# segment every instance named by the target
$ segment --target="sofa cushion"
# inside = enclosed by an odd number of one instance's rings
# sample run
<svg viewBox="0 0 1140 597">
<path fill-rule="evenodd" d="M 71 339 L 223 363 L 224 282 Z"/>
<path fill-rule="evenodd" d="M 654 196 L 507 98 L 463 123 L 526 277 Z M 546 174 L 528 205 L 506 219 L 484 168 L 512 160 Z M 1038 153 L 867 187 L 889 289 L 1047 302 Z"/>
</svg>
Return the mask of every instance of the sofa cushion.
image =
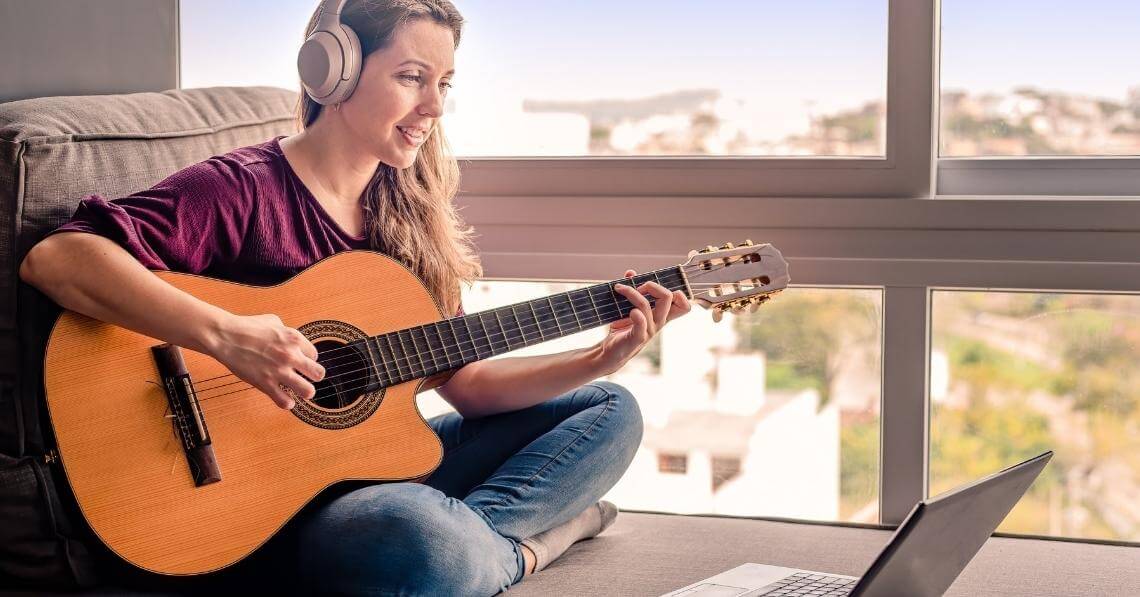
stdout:
<svg viewBox="0 0 1140 597">
<path fill-rule="evenodd" d="M 253 144 L 295 130 L 294 116 L 298 98 L 296 92 L 272 87 L 217 87 L 134 94 L 37 98 L 0 104 L 0 248 L 0 339 L 10 339 L 15 328 L 17 268 L 25 253 L 46 234 L 69 218 L 84 195 L 99 193 L 111 199 L 146 189 L 180 168 L 241 146 Z M 14 363 L 12 342 L 0 340 L 0 363 Z"/>
</svg>

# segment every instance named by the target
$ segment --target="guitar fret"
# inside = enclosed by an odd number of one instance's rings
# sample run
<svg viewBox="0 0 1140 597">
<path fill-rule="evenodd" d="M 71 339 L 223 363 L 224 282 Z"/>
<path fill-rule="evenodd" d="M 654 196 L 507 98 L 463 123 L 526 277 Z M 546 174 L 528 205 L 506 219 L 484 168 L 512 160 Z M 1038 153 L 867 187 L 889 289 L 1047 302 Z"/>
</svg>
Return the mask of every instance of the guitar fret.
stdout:
<svg viewBox="0 0 1140 597">
<path fill-rule="evenodd" d="M 389 385 L 385 379 L 388 375 L 386 368 L 383 371 L 379 368 L 384 361 L 382 355 L 378 358 L 379 347 L 373 347 L 372 338 L 365 338 L 364 343 L 370 359 L 372 367 L 380 384 L 384 386 Z"/>
<path fill-rule="evenodd" d="M 519 335 L 519 340 L 524 348 L 529 345 L 526 334 L 524 330 L 522 320 L 518 316 L 515 310 L 515 305 L 509 305 L 510 318 L 513 319 L 514 327 L 517 331 Z"/>
<path fill-rule="evenodd" d="M 562 329 L 559 320 L 557 312 L 552 301 L 552 297 L 548 296 L 546 299 L 550 306 L 551 310 L 552 317 L 555 323 L 558 328 L 560 336 L 565 336 L 565 333 Z"/>
<path fill-rule="evenodd" d="M 493 344 L 491 344 L 490 335 L 484 323 L 483 323 L 481 314 L 477 314 L 476 316 L 483 330 L 484 338 L 487 343 L 489 351 L 489 356 L 493 356 L 495 354 Z"/>
<path fill-rule="evenodd" d="M 461 346 L 461 363 L 465 364 L 479 360 L 478 350 L 473 337 L 466 317 L 465 316 L 458 319 L 462 322 L 465 334 L 465 338 L 467 343 L 471 344 L 471 348 L 473 353 L 473 357 L 470 361 Z M 453 329 L 454 331 L 454 323 L 452 323 Z"/>
<path fill-rule="evenodd" d="M 433 374 L 450 368 L 450 360 L 447 355 L 446 342 L 440 334 L 437 323 L 425 324 L 421 326 L 426 344 L 428 345 L 430 357 L 432 361 L 432 367 L 431 372 Z M 433 331 L 439 341 L 437 346 L 433 345 L 429 336 L 429 330 Z M 444 361 L 439 361 L 437 354 L 441 353 L 444 357 Z M 442 366 L 445 361 L 449 364 L 446 369 Z"/>
<path fill-rule="evenodd" d="M 603 322 L 602 318 L 592 295 L 592 290 L 593 286 L 586 289 L 588 298 L 597 318 L 599 325 Z"/>
<path fill-rule="evenodd" d="M 530 309 L 540 336 L 541 341 L 545 342 L 545 335 L 543 332 L 540 320 L 534 308 L 533 301 L 527 303 Z"/>
<path fill-rule="evenodd" d="M 515 321 L 518 326 L 522 342 L 524 347 L 529 345 L 529 341 L 528 336 L 524 329 L 523 324 L 523 320 L 519 317 L 518 313 L 515 309 L 515 305 L 510 305 L 512 315 L 515 319 Z"/>
<path fill-rule="evenodd" d="M 497 308 L 493 312 L 500 329 L 502 332 L 503 338 L 507 346 L 508 351 L 513 350 L 513 349 L 510 345 L 510 340 L 505 328 L 500 317 Z"/>
<path fill-rule="evenodd" d="M 626 315 L 623 310 L 618 298 L 623 299 L 625 298 L 619 296 L 616 291 L 616 283 L 611 283 L 607 286 L 609 286 L 610 294 L 618 313 L 618 320 L 623 319 Z"/>
<path fill-rule="evenodd" d="M 423 359 L 423 354 L 419 348 L 415 341 L 415 336 L 412 329 L 409 329 L 405 331 L 409 338 L 416 357 L 420 365 L 420 371 L 417 377 L 426 376 L 427 368 Z"/>
<path fill-rule="evenodd" d="M 404 359 L 405 363 L 408 367 L 408 375 L 417 378 L 415 366 L 412 360 L 415 350 L 415 346 L 413 346 L 413 351 L 408 353 L 408 345 L 404 338 L 405 332 L 396 331 L 396 340 L 400 341 L 400 350 L 404 351 Z"/>
<path fill-rule="evenodd" d="M 471 344 L 471 358 L 469 359 L 465 353 L 463 356 L 463 362 L 466 363 L 478 361 L 480 359 L 479 354 L 479 344 L 475 343 L 475 336 L 471 332 L 471 322 L 464 316 L 458 320 L 463 322 L 463 334 L 466 339 L 467 337 L 467 344 Z"/>
<path fill-rule="evenodd" d="M 416 359 L 419 363 L 419 370 L 418 374 L 413 368 L 411 371 L 414 377 L 424 377 L 425 367 L 422 355 L 419 350 L 415 345 L 414 338 L 409 330 L 403 330 L 403 334 L 407 336 L 412 347 L 413 352 Z M 411 365 L 411 360 L 409 357 L 409 365 Z"/>
<path fill-rule="evenodd" d="M 553 297 L 551 297 L 560 299 L 558 303 L 555 303 L 554 313 L 556 321 L 560 321 L 564 316 L 560 313 L 560 309 L 569 308 L 572 312 L 573 308 L 566 294 L 560 294 Z M 575 333 L 581 329 L 580 325 L 577 330 L 570 330 L 570 333 Z M 568 322 L 568 328 L 570 327 Z"/>
<path fill-rule="evenodd" d="M 477 335 L 473 332 L 470 326 L 469 318 L 465 316 L 464 320 L 466 329 L 467 327 L 468 334 L 471 339 L 472 346 L 475 353 L 475 360 L 482 360 L 484 357 L 479 353 L 478 339 Z"/>
<path fill-rule="evenodd" d="M 389 334 L 385 334 L 383 337 L 388 345 L 389 351 L 392 355 L 393 359 L 393 364 L 396 368 L 397 372 L 397 382 L 403 379 L 403 374 L 400 368 L 399 362 L 400 358 L 396 351 Z"/>
<path fill-rule="evenodd" d="M 455 340 L 455 344 L 457 349 L 459 353 L 459 360 L 462 364 L 463 359 L 462 348 L 460 341 L 456 333 L 453 325 L 450 319 L 447 320 L 447 323 L 452 335 Z M 448 361 L 449 369 L 452 368 L 452 362 L 449 355 L 446 351 L 446 346 L 445 349 L 445 355 Z"/>
<path fill-rule="evenodd" d="M 574 317 L 580 332 L 583 328 L 584 329 L 580 320 L 577 313 L 577 309 L 573 302 L 572 296 L 570 293 L 566 293 L 567 302 Z"/>
<path fill-rule="evenodd" d="M 435 369 L 435 356 L 432 352 L 431 345 L 427 340 L 427 334 L 425 334 L 423 326 L 408 330 L 408 335 L 412 337 L 412 345 L 415 346 L 416 336 L 420 337 L 420 342 L 424 345 L 426 350 L 420 350 L 420 347 L 416 346 L 416 352 L 420 353 L 420 362 L 423 362 L 425 356 L 429 360 L 429 364 L 425 368 L 423 372 L 425 376 Z"/>
<path fill-rule="evenodd" d="M 426 339 L 433 356 L 437 369 L 433 372 L 438 372 L 438 360 L 435 355 L 437 349 L 444 354 L 447 359 L 446 342 L 440 332 L 438 322 L 433 324 L 423 326 Z"/>
<path fill-rule="evenodd" d="M 494 340 L 492 340 L 493 354 L 501 354 L 510 350 L 509 342 L 507 340 L 499 317 L 496 312 L 492 311 L 491 313 L 494 318 L 493 325 L 498 326 L 496 331 L 492 331 L 488 337 L 493 338 L 498 337 L 499 339 L 505 346 L 501 349 L 493 344 Z"/>
</svg>

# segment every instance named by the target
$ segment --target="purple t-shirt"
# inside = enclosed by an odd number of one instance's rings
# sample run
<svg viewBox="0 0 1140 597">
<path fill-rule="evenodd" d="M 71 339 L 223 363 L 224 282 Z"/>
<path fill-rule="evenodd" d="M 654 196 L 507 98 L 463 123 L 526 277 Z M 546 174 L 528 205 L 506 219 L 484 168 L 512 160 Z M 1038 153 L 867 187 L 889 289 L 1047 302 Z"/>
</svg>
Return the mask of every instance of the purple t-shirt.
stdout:
<svg viewBox="0 0 1140 597">
<path fill-rule="evenodd" d="M 367 236 L 355 237 L 345 232 L 323 208 L 286 161 L 277 137 L 260 144 L 240 148 L 182 169 L 147 190 L 110 201 L 99 195 L 84 197 L 69 222 L 52 232 L 77 231 L 99 234 L 118 243 L 149 269 L 185 272 L 256 285 L 268 285 L 282 282 L 323 258 L 345 250 L 371 248 Z"/>
</svg>

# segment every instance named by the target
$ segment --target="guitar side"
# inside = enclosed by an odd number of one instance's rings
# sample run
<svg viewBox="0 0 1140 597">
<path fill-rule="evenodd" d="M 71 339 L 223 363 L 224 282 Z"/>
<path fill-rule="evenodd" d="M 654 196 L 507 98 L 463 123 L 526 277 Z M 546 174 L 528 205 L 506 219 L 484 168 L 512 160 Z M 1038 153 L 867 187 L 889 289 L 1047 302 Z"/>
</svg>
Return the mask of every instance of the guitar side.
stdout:
<svg viewBox="0 0 1140 597">
<path fill-rule="evenodd" d="M 82 512 L 95 533 L 115 553 L 137 567 L 162 574 L 189 575 L 219 570 L 244 558 L 265 542 L 321 490 L 340 480 L 415 480 L 433 471 L 443 457 L 440 443 L 415 406 L 415 396 L 424 380 L 415 380 L 385 389 L 378 409 L 360 423 L 341 429 L 319 428 L 280 408 L 260 392 L 234 377 L 211 379 L 230 374 L 221 364 L 206 355 L 183 349 L 186 366 L 194 382 L 222 477 L 219 482 L 196 487 L 181 443 L 168 416 L 170 407 L 150 349 L 161 341 L 71 312 L 64 312 L 54 327 L 45 352 L 45 394 L 63 468 Z M 275 313 L 291 328 L 322 320 L 345 322 L 370 336 L 441 320 L 441 312 L 422 283 L 402 265 L 378 253 L 351 250 L 327 258 L 276 287 L 256 287 L 185 274 L 157 272 L 165 281 L 203 300 L 240 315 Z"/>
</svg>

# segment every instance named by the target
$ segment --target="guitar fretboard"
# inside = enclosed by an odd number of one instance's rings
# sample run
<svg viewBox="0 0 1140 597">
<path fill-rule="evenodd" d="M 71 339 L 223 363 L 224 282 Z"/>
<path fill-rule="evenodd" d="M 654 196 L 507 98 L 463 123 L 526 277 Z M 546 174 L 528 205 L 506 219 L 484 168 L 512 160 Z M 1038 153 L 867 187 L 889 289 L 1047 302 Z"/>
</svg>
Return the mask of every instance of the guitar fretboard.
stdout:
<svg viewBox="0 0 1140 597">
<path fill-rule="evenodd" d="M 690 300 L 692 296 L 679 265 L 635 276 L 632 280 L 620 279 L 524 302 L 371 337 L 364 341 L 376 377 L 381 385 L 387 387 L 454 369 L 473 362 L 617 321 L 627 316 L 634 305 L 614 289 L 615 284 L 622 283 L 636 287 L 647 281 L 654 281 L 671 290 L 681 290 Z M 646 298 L 654 305 L 656 300 L 651 295 Z"/>
</svg>

